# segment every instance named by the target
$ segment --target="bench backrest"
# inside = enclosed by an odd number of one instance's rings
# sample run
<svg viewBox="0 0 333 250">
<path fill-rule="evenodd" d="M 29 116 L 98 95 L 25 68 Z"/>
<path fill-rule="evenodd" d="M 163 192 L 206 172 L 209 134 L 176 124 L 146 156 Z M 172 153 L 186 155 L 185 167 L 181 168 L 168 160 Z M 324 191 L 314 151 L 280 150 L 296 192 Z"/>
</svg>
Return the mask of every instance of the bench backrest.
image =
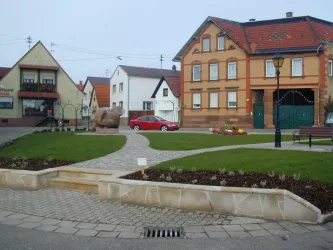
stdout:
<svg viewBox="0 0 333 250">
<path fill-rule="evenodd" d="M 326 136 L 331 137 L 333 134 L 333 127 L 301 127 L 299 133 L 299 135 L 306 135 L 311 134 L 313 136 Z"/>
</svg>

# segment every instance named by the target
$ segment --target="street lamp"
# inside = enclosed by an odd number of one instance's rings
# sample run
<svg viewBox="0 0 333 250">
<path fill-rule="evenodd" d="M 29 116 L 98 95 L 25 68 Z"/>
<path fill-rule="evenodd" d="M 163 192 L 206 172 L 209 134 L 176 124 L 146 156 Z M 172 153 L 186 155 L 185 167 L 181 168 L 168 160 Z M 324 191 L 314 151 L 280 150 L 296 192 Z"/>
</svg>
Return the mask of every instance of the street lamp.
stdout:
<svg viewBox="0 0 333 250">
<path fill-rule="evenodd" d="M 276 70 L 277 82 L 277 86 L 276 105 L 276 110 L 277 114 L 276 116 L 275 135 L 275 147 L 277 148 L 281 148 L 281 139 L 280 120 L 280 92 L 280 85 L 279 81 L 280 75 L 280 69 L 282 66 L 284 61 L 284 57 L 279 53 L 277 53 L 272 58 L 274 66 Z"/>
</svg>

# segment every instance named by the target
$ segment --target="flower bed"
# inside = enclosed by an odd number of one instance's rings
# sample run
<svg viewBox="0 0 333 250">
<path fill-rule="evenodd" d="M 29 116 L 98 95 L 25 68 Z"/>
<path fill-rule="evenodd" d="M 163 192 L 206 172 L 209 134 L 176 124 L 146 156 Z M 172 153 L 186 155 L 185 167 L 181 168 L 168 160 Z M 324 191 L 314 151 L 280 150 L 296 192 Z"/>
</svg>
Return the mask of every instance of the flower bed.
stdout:
<svg viewBox="0 0 333 250">
<path fill-rule="evenodd" d="M 213 129 L 212 132 L 213 134 L 226 135 L 247 135 L 247 132 L 233 125 L 234 126 L 230 126 L 224 125 L 226 126 L 221 126 L 221 127 L 217 129 Z"/>
</svg>

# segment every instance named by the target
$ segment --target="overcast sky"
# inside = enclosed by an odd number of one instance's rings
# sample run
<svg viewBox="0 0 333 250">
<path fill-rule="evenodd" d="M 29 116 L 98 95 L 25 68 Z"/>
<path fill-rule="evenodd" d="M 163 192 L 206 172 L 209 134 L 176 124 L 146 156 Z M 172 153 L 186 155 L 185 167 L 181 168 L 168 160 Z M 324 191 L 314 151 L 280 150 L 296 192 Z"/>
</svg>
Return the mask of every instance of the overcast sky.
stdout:
<svg viewBox="0 0 333 250">
<path fill-rule="evenodd" d="M 51 43 L 55 44 L 53 54 L 58 61 L 75 82 L 85 80 L 87 76 L 105 76 L 107 69 L 109 78 L 118 64 L 160 68 L 159 54 L 164 54 L 163 68 L 171 68 L 174 63 L 179 70 L 179 64 L 172 62 L 173 56 L 177 53 L 198 27 L 209 15 L 242 22 L 252 18 L 260 20 L 283 18 L 288 11 L 292 11 L 295 16 L 309 15 L 333 22 L 333 0 L 281 0 L 277 1 L 261 0 L 250 1 L 246 0 L 228 1 L 224 0 L 163 0 L 63 0 L 1 0 L 0 31 L 0 66 L 12 66 L 28 51 L 28 45 L 24 39 L 30 35 L 33 40 L 32 46 L 40 39 L 47 48 L 51 50 Z M 118 60 L 114 56 L 121 56 L 122 60 Z"/>
</svg>

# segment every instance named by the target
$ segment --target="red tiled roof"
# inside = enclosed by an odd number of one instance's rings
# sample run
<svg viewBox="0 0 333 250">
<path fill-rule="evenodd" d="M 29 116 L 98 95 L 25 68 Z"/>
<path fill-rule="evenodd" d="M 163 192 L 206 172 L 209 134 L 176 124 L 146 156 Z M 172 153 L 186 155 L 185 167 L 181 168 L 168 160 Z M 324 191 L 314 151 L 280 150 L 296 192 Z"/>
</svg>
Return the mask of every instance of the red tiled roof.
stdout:
<svg viewBox="0 0 333 250">
<path fill-rule="evenodd" d="M 152 95 L 152 98 L 155 98 L 158 91 L 160 87 L 164 80 L 166 81 L 173 94 L 175 97 L 179 97 L 180 95 L 180 74 L 178 70 L 178 75 L 175 71 L 174 74 L 175 75 L 170 75 L 162 76 L 159 82 Z"/>
<path fill-rule="evenodd" d="M 5 67 L 0 67 L 0 81 L 11 69 L 12 68 Z"/>
<path fill-rule="evenodd" d="M 110 85 L 108 84 L 94 84 L 94 91 L 96 92 L 96 96 L 99 107 L 110 107 Z"/>
<path fill-rule="evenodd" d="M 60 97 L 60 96 L 58 92 L 35 92 L 23 91 L 19 91 L 18 94 L 18 96 L 23 97 L 33 97 L 46 98 L 50 98 L 59 99 Z"/>
<path fill-rule="evenodd" d="M 301 16 L 303 17 L 298 17 L 261 21 L 247 22 L 241 23 L 215 17 L 208 17 L 205 21 L 193 35 L 175 57 L 173 61 L 179 61 L 181 56 L 187 47 L 193 42 L 193 38 L 199 34 L 207 22 L 213 22 L 237 44 L 249 54 L 264 53 L 274 53 L 278 51 L 282 52 L 303 51 L 315 51 L 320 46 L 321 42 L 333 42 L 333 23 L 309 16 Z"/>
</svg>

